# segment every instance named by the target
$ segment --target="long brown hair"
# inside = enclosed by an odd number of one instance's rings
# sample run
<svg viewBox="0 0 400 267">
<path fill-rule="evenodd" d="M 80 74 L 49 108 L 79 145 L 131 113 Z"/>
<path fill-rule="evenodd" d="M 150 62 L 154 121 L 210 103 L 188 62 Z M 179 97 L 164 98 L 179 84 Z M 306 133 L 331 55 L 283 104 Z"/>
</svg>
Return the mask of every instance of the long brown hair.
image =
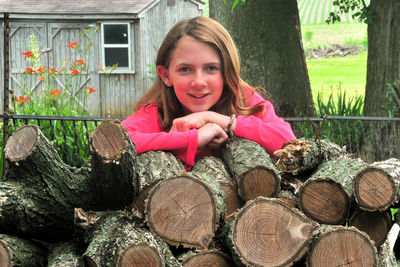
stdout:
<svg viewBox="0 0 400 267">
<path fill-rule="evenodd" d="M 218 51 L 221 61 L 224 84 L 223 92 L 219 100 L 212 108 L 212 110 L 225 115 L 235 114 L 246 115 L 252 115 L 263 111 L 263 105 L 248 106 L 251 99 L 246 99 L 245 89 L 251 90 L 253 94 L 255 89 L 240 78 L 240 65 L 239 58 L 236 47 L 231 37 L 225 28 L 215 20 L 204 17 L 196 17 L 191 19 L 182 20 L 173 26 L 166 36 L 159 49 L 156 61 L 156 66 L 161 65 L 168 69 L 171 55 L 175 48 L 178 41 L 184 36 L 188 36 L 212 46 Z M 154 104 L 160 106 L 159 112 L 163 127 L 166 130 L 170 128 L 174 119 L 183 116 L 182 106 L 171 87 L 167 87 L 158 75 L 157 76 L 151 88 L 135 105 L 135 111 L 149 104 Z"/>
</svg>

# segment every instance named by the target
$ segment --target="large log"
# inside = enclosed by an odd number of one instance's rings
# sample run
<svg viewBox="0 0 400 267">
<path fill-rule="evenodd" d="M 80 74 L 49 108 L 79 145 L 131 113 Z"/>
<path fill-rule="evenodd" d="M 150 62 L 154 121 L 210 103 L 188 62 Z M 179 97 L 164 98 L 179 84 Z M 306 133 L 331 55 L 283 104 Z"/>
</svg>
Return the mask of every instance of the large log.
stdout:
<svg viewBox="0 0 400 267">
<path fill-rule="evenodd" d="M 181 265 L 172 254 L 167 244 L 158 236 L 151 233 L 145 226 L 142 220 L 134 216 L 130 213 L 121 211 L 89 212 L 85 212 L 82 210 L 76 210 L 76 224 L 77 230 L 82 236 L 88 245 L 86 250 L 83 254 L 83 259 L 88 266 L 94 267 L 119 266 L 117 267 L 136 266 L 169 266 L 173 267 Z"/>
<path fill-rule="evenodd" d="M 374 267 L 378 266 L 378 260 L 376 247 L 373 244 L 368 235 L 354 227 L 333 226 L 325 225 L 319 228 L 315 233 L 315 238 L 308 254 L 308 266 L 322 266 L 326 267 L 347 266 L 369 266 Z"/>
<path fill-rule="evenodd" d="M 47 267 L 59 267 L 63 266 L 74 267 L 85 267 L 83 259 L 82 254 L 83 253 L 78 246 L 73 240 L 68 242 L 62 242 L 54 244 L 49 244 L 48 246 L 49 250 L 48 261 Z"/>
<path fill-rule="evenodd" d="M 370 164 L 360 171 L 354 178 L 353 183 L 354 197 L 360 208 L 369 211 L 382 211 L 387 209 L 394 204 L 398 202 L 400 181 L 400 160 L 393 158 L 390 159 Z"/>
<path fill-rule="evenodd" d="M 321 163 L 335 159 L 341 156 L 345 155 L 345 149 L 330 141 L 325 139 L 318 140 L 308 139 L 297 139 L 285 143 L 280 150 L 275 151 L 274 154 L 276 160 L 275 164 L 280 171 L 296 175 L 303 172 L 308 172 L 318 167 Z"/>
<path fill-rule="evenodd" d="M 5 147 L 5 157 L 9 163 L 9 168 L 7 173 L 0 185 L 0 194 L 1 198 L 0 205 L 1 210 L 0 225 L 1 232 L 16 235 L 53 241 L 70 238 L 73 230 L 73 215 L 75 206 L 91 208 L 95 205 L 95 196 L 91 193 L 88 183 L 90 176 L 90 170 L 86 168 L 77 169 L 62 162 L 57 152 L 36 125 L 28 125 L 20 128 L 10 137 Z"/>
<path fill-rule="evenodd" d="M 279 193 L 281 180 L 279 173 L 270 157 L 262 146 L 252 141 L 234 136 L 234 137 L 228 139 L 222 151 L 223 159 L 233 176 L 236 180 L 239 194 L 245 201 L 253 199 L 259 196 L 272 197 Z"/>
<path fill-rule="evenodd" d="M 185 168 L 181 161 L 176 158 L 172 153 L 158 150 L 159 151 L 150 151 L 137 155 L 136 169 L 137 175 L 139 182 L 139 194 L 134 203 L 134 208 L 140 212 L 140 216 L 144 212 L 145 204 L 149 192 L 154 185 L 161 180 L 171 177 L 178 176 L 186 172 Z"/>
<path fill-rule="evenodd" d="M 203 180 L 207 181 L 210 179 L 214 180 L 218 182 L 221 188 L 225 193 L 225 215 L 223 219 L 226 221 L 230 219 L 236 210 L 244 205 L 244 201 L 240 197 L 238 194 L 237 185 L 233 179 L 226 166 L 222 160 L 211 156 L 212 157 L 204 157 L 197 161 L 195 165 L 192 169 L 191 173 L 196 176 L 202 177 Z M 207 183 L 211 184 L 211 181 Z"/>
<path fill-rule="evenodd" d="M 91 165 L 94 179 L 92 179 L 90 184 L 91 188 L 96 195 L 98 205 L 95 210 L 118 209 L 122 209 L 129 205 L 132 205 L 134 198 L 138 195 L 139 185 L 135 169 L 136 159 L 136 150 L 134 145 L 126 130 L 119 121 L 105 120 L 98 126 L 91 136 L 89 141 L 91 154 Z"/>
<path fill-rule="evenodd" d="M 249 201 L 236 213 L 231 221 L 227 223 L 222 234 L 226 237 L 226 242 L 235 260 L 238 265 L 243 264 L 247 266 L 288 266 L 301 259 L 307 251 L 313 237 L 313 231 L 317 224 L 308 218 L 298 210 L 288 206 L 278 199 L 259 197 Z"/>
<path fill-rule="evenodd" d="M 28 266 L 43 267 L 47 266 L 47 254 L 48 252 L 46 247 L 39 243 L 20 238 L 18 237 L 0 234 L 0 266 Z"/>
<path fill-rule="evenodd" d="M 179 259 L 184 267 L 193 267 L 204 266 L 225 267 L 229 267 L 233 266 L 233 264 L 231 256 L 217 249 L 213 249 L 209 250 L 191 251 L 180 256 Z"/>
<path fill-rule="evenodd" d="M 394 223 L 392 227 L 388 233 L 384 243 L 381 245 L 378 256 L 379 260 L 379 266 L 382 267 L 398 267 L 399 265 L 396 258 L 395 254 L 393 251 L 396 242 L 400 231 L 400 227 L 398 223 Z"/>
<path fill-rule="evenodd" d="M 160 181 L 150 190 L 146 205 L 146 221 L 149 227 L 160 236 L 168 243 L 173 246 L 177 246 L 181 245 L 190 248 L 198 248 L 202 249 L 207 248 L 212 240 L 220 222 L 220 214 L 223 214 L 225 206 L 223 196 L 224 194 L 217 181 L 211 186 L 201 179 L 192 175 L 186 174 L 181 176 L 171 177 Z M 214 190 L 219 187 L 218 192 Z"/>
<path fill-rule="evenodd" d="M 297 201 L 298 206 L 307 216 L 320 223 L 335 225 L 343 223 L 349 214 L 352 202 L 350 197 L 352 196 L 352 184 L 355 174 L 368 164 L 360 159 L 356 159 L 345 157 L 334 160 L 328 161 L 321 164 L 315 173 L 310 176 L 299 189 Z"/>
</svg>

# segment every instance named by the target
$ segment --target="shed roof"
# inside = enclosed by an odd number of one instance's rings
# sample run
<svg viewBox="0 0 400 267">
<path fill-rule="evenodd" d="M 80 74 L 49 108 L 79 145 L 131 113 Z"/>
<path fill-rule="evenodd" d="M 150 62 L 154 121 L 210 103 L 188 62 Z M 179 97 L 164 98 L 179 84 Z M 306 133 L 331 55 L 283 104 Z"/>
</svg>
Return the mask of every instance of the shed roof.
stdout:
<svg viewBox="0 0 400 267">
<path fill-rule="evenodd" d="M 33 14 L 31 15 L 44 14 L 77 15 L 90 15 L 97 14 L 95 15 L 108 14 L 126 14 L 137 15 L 151 5 L 161 0 L 86 0 L 84 1 L 68 0 L 0 0 L 0 13 L 21 14 Z"/>
</svg>

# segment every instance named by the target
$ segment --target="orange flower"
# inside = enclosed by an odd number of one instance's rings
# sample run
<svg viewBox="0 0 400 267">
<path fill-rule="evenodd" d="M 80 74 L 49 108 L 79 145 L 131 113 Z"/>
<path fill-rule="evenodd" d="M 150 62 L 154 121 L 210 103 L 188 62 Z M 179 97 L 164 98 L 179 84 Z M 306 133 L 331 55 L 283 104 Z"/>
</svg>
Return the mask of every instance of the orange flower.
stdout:
<svg viewBox="0 0 400 267">
<path fill-rule="evenodd" d="M 45 77 L 44 76 L 40 76 L 38 79 L 38 81 L 40 81 L 44 80 Z"/>
<path fill-rule="evenodd" d="M 25 97 L 25 99 L 23 96 L 19 96 L 17 99 L 17 103 L 20 105 L 28 101 L 29 99 L 29 97 Z"/>
<path fill-rule="evenodd" d="M 29 58 L 33 56 L 33 52 L 32 51 L 28 51 L 26 52 L 22 52 L 21 54 L 25 56 L 24 59 L 25 61 L 28 57 Z"/>
<path fill-rule="evenodd" d="M 78 65 L 78 66 L 85 65 L 87 64 L 83 61 L 84 60 L 78 59 L 74 61 L 79 64 Z"/>
<path fill-rule="evenodd" d="M 97 61 L 96 64 L 101 72 L 102 70 L 103 72 L 103 69 L 99 64 Z"/>
<path fill-rule="evenodd" d="M 42 73 L 43 73 L 45 69 L 47 66 L 43 66 L 45 67 L 42 67 L 36 70 L 37 72 Z"/>
<path fill-rule="evenodd" d="M 63 90 L 57 89 L 54 90 L 49 93 L 54 96 L 58 96 L 62 91 Z"/>
<path fill-rule="evenodd" d="M 69 44 L 65 47 L 70 47 L 74 49 L 76 48 L 76 45 L 80 44 L 77 42 L 73 42 Z"/>
<path fill-rule="evenodd" d="M 48 72 L 51 74 L 52 74 L 57 71 L 56 70 L 55 68 L 48 68 Z"/>
<path fill-rule="evenodd" d="M 93 88 L 95 87 L 91 87 L 87 86 L 86 88 L 88 89 L 90 95 L 91 94 L 95 92 L 96 92 L 98 91 Z"/>
<path fill-rule="evenodd" d="M 37 72 L 33 69 L 29 67 L 27 67 L 25 72 L 30 74 L 35 73 Z"/>
<path fill-rule="evenodd" d="M 81 72 L 79 70 L 72 68 L 70 68 L 70 71 L 72 75 L 80 74 Z"/>
</svg>

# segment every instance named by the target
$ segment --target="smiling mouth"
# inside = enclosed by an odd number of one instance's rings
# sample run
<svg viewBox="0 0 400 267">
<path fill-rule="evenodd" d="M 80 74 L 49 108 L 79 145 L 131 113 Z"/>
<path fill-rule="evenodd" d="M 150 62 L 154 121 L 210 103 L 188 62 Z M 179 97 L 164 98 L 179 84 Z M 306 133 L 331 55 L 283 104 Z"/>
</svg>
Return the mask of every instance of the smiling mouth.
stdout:
<svg viewBox="0 0 400 267">
<path fill-rule="evenodd" d="M 204 98 L 210 94 L 195 95 L 191 94 L 190 94 L 190 96 L 197 99 L 201 99 Z"/>
</svg>

